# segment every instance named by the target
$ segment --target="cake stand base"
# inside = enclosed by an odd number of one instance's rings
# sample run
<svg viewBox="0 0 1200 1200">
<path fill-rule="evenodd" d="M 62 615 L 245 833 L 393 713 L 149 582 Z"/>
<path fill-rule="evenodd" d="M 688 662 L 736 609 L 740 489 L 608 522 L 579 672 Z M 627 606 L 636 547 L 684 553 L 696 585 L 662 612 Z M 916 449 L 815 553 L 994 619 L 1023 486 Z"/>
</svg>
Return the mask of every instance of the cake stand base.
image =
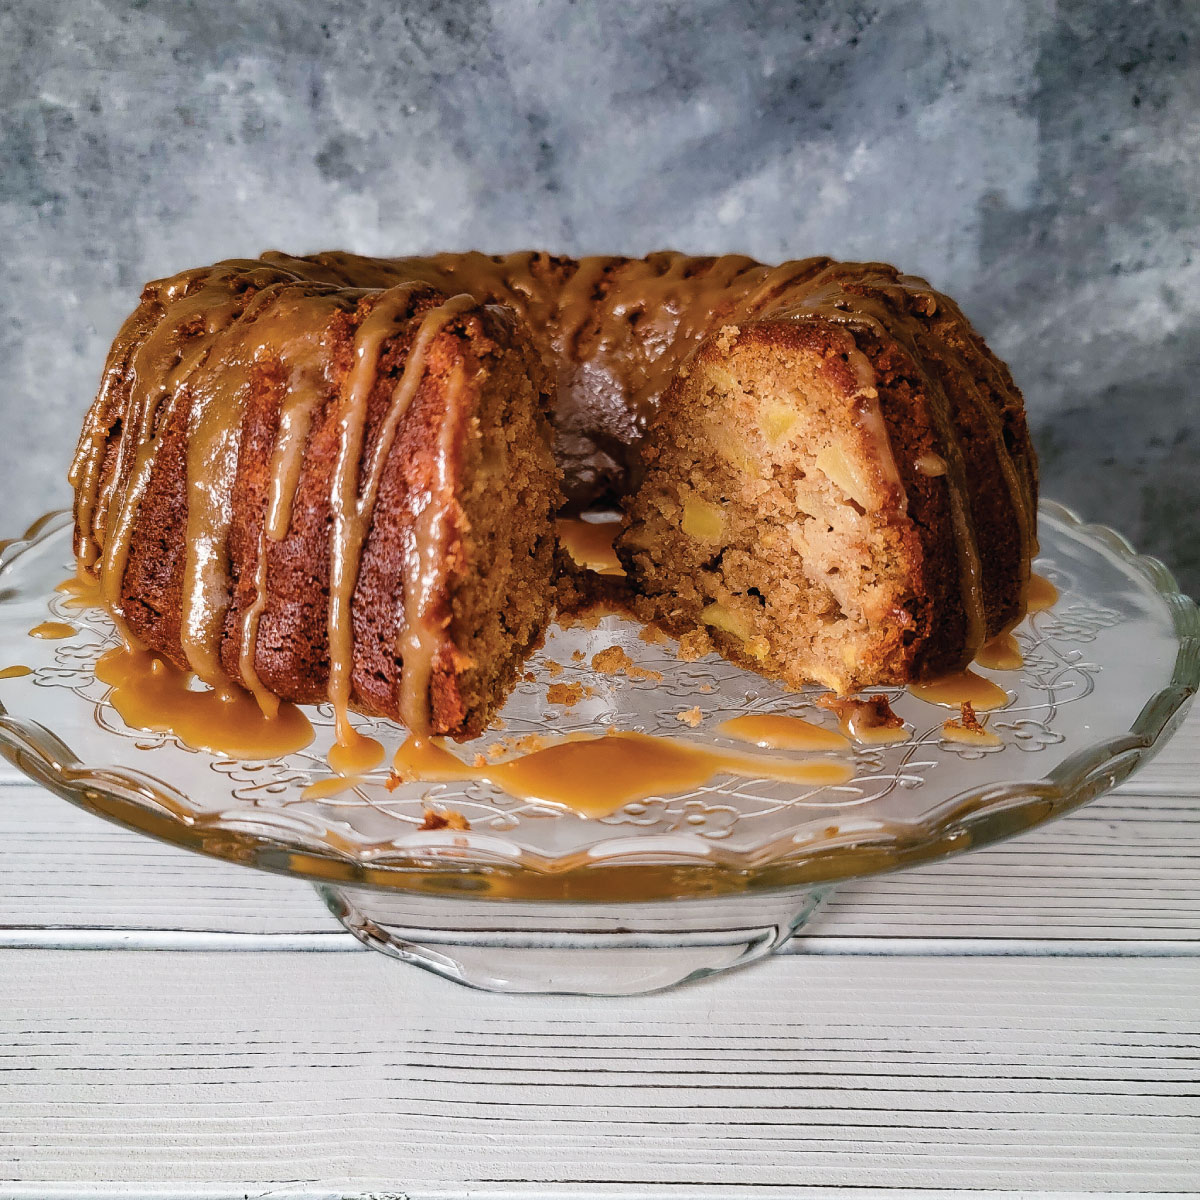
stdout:
<svg viewBox="0 0 1200 1200">
<path fill-rule="evenodd" d="M 538 994 L 633 995 L 655 991 L 751 963 L 777 950 L 810 919 L 830 889 L 631 904 L 577 904 L 572 912 L 559 905 L 491 899 L 485 900 L 321 884 L 316 889 L 332 913 L 364 945 L 463 985 L 487 991 Z"/>
</svg>

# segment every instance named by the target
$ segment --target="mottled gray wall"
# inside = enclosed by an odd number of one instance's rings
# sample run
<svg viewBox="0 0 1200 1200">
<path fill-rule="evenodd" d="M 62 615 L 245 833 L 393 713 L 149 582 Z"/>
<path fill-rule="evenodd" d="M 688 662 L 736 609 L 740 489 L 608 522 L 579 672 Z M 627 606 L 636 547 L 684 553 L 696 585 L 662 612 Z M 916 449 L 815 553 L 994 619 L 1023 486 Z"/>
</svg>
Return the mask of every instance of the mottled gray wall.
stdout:
<svg viewBox="0 0 1200 1200">
<path fill-rule="evenodd" d="M 4 362 L 0 484 L 5 532 L 65 498 L 64 466 L 110 339 L 145 279 L 213 259 L 274 247 L 305 251 L 339 246 L 372 253 L 536 245 L 570 251 L 745 251 L 768 260 L 815 253 L 891 259 L 956 294 L 1024 386 L 1041 450 L 1045 491 L 1121 527 L 1200 591 L 1197 373 L 1200 368 L 1200 4 L 1114 0 L 1054 4 L 975 0 L 912 0 L 874 4 L 468 0 L 439 3 L 176 0 L 9 0 L 0 6 L 0 358 Z"/>
</svg>

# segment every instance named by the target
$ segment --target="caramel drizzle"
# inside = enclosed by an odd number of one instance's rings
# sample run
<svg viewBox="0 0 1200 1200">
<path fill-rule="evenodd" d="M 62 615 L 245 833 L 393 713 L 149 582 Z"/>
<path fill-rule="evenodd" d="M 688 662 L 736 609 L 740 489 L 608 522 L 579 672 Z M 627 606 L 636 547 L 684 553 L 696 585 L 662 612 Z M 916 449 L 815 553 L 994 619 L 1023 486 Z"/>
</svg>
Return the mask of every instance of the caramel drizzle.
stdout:
<svg viewBox="0 0 1200 1200">
<path fill-rule="evenodd" d="M 854 776 L 854 769 L 848 763 L 829 758 L 791 759 L 714 749 L 685 740 L 610 729 L 609 734 L 569 736 L 506 761 L 467 765 L 434 739 L 409 737 L 395 754 L 394 769 L 406 781 L 441 782 L 479 780 L 519 798 L 561 805 L 587 817 L 600 818 L 613 814 L 629 802 L 653 796 L 670 796 L 699 787 L 722 775 L 772 779 L 814 787 L 843 785 Z"/>
<path fill-rule="evenodd" d="M 150 305 L 143 303 L 124 323 L 110 350 L 99 392 L 87 415 L 67 479 L 75 493 L 75 531 L 74 546 L 79 571 L 91 575 L 99 557 L 101 547 L 95 532 L 103 461 L 122 394 L 121 385 L 125 380 L 133 353 L 153 328 L 155 319 Z"/>
<path fill-rule="evenodd" d="M 256 665 L 259 625 L 267 605 L 268 543 L 283 541 L 289 528 L 293 501 L 300 477 L 304 451 L 315 415 L 325 401 L 330 382 L 328 357 L 324 353 L 324 336 L 330 314 L 350 304 L 353 298 L 331 294 L 305 306 L 307 321 L 301 321 L 299 308 L 289 317 L 297 322 L 291 336 L 278 343 L 278 358 L 289 370 L 286 391 L 280 406 L 277 433 L 270 460 L 267 505 L 259 532 L 254 575 L 255 597 L 241 615 L 238 669 L 242 684 L 252 692 L 265 716 L 277 713 L 280 700 L 262 684 Z"/>
<path fill-rule="evenodd" d="M 75 626 L 65 622 L 45 621 L 28 630 L 29 636 L 41 639 L 56 640 L 71 636 L 77 631 Z"/>
<path fill-rule="evenodd" d="M 238 290 L 266 287 L 282 277 L 252 260 L 237 260 L 183 273 L 173 279 L 149 284 L 145 290 L 142 309 L 151 314 L 146 325 L 132 330 L 128 347 L 115 344 L 113 355 L 119 358 L 118 370 L 110 363 L 101 397 L 109 397 L 117 411 L 102 414 L 109 429 L 115 420 L 122 424 L 115 467 L 99 485 L 94 500 L 93 530 L 102 530 L 106 541 L 114 498 L 122 496 L 127 480 L 128 456 L 135 452 L 126 445 L 132 408 L 136 414 L 140 393 L 164 386 L 169 394 L 185 384 L 192 370 L 207 357 L 213 338 L 236 317 Z M 206 300 L 220 311 L 228 301 L 231 311 L 206 322 L 193 308 L 196 302 Z M 144 350 L 157 341 L 160 345 L 160 354 L 145 361 Z M 106 447 L 101 444 L 97 452 L 102 456 Z"/>
<path fill-rule="evenodd" d="M 765 268 L 761 284 L 751 292 L 741 304 L 738 315 L 739 320 L 749 319 L 758 315 L 766 306 L 779 298 L 787 290 L 796 288 L 809 281 L 830 265 L 831 260 L 821 257 L 790 261 L 769 269 Z"/>
<path fill-rule="evenodd" d="M 264 714 L 250 695 L 240 690 L 225 698 L 212 690 L 191 690 L 189 673 L 150 652 L 119 646 L 105 652 L 96 663 L 96 679 L 112 687 L 107 699 L 129 727 L 170 732 L 192 748 L 235 758 L 269 759 L 299 751 L 313 740 L 313 728 L 304 714 L 292 704 L 282 705 L 276 713 Z"/>
<path fill-rule="evenodd" d="M 595 293 L 605 276 L 620 260 L 601 256 L 593 256 L 579 261 L 576 270 L 561 288 L 550 340 L 554 352 L 559 359 L 578 359 L 578 342 L 584 325 L 590 318 L 595 302 Z"/>
<path fill-rule="evenodd" d="M 439 429 L 433 481 L 424 505 L 417 517 L 412 530 L 412 545 L 407 557 L 404 577 L 403 626 L 396 639 L 396 655 L 402 664 L 399 695 L 399 713 L 402 720 L 415 735 L 422 737 L 430 733 L 430 691 L 436 654 L 441 643 L 441 629 L 433 622 L 433 610 L 444 572 L 442 549 L 452 497 L 450 471 L 456 425 L 453 417 L 459 410 L 459 398 L 465 382 L 462 364 L 457 362 L 449 379 L 445 413 Z"/>
<path fill-rule="evenodd" d="M 911 695 L 926 702 L 957 708 L 965 702 L 971 704 L 975 710 L 982 712 L 1005 707 L 1010 701 L 1010 696 L 1001 686 L 969 669 L 921 683 L 910 684 L 908 690 Z"/>
<path fill-rule="evenodd" d="M 328 625 L 330 664 L 328 693 L 335 710 L 338 741 L 352 741 L 356 735 L 348 721 L 353 653 L 351 606 L 361 555 L 386 461 L 401 422 L 416 395 L 423 375 L 427 349 L 435 337 L 457 316 L 475 306 L 476 301 L 466 293 L 454 296 L 425 315 L 417 332 L 383 422 L 363 471 L 364 486 L 358 487 L 365 435 L 367 402 L 377 377 L 378 362 L 386 338 L 395 331 L 398 321 L 407 317 L 416 283 L 408 283 L 384 293 L 356 332 L 353 366 L 343 385 L 339 448 L 331 489 L 332 523 L 330 541 L 330 595 Z M 407 724 L 410 716 L 417 721 L 417 731 L 428 723 L 428 711 L 416 715 L 411 704 L 400 714 Z M 403 674 L 408 674 L 409 665 L 405 662 Z"/>
<path fill-rule="evenodd" d="M 180 640 L 189 666 L 199 679 L 226 695 L 233 685 L 220 663 L 220 644 L 231 597 L 227 538 L 233 521 L 232 494 L 238 459 L 245 404 L 251 390 L 252 370 L 264 352 L 284 340 L 279 322 L 271 320 L 280 310 L 277 304 L 283 285 L 275 284 L 257 293 L 222 345 L 207 357 L 210 367 L 196 371 L 190 383 L 187 442 L 187 518 L 181 603 Z"/>
<path fill-rule="evenodd" d="M 216 338 L 236 316 L 237 302 L 225 289 L 205 288 L 195 295 L 182 297 L 139 348 L 133 358 L 133 385 L 129 402 L 130 428 L 122 433 L 115 466 L 98 502 L 107 512 L 100 577 L 102 599 L 128 644 L 135 642 L 121 615 L 121 589 L 129 556 L 136 517 L 156 463 L 157 439 L 153 436 L 163 407 L 162 424 L 168 424 L 181 401 L 184 382 Z M 198 320 L 204 324 L 193 354 L 184 356 L 181 345 L 186 327 Z"/>
<path fill-rule="evenodd" d="M 204 362 L 220 335 L 238 319 L 243 306 L 231 283 L 236 277 L 248 288 L 279 281 L 279 275 L 255 262 L 232 262 L 194 271 L 148 286 L 142 306 L 124 326 L 110 354 L 100 393 L 88 416 L 69 475 L 76 487 L 76 544 L 79 568 L 85 577 L 99 574 L 101 599 L 129 644 L 135 643 L 121 614 L 120 598 L 135 519 L 153 471 L 157 449 L 156 429 L 171 419 L 194 371 Z M 117 419 L 122 424 L 114 463 L 106 478 L 100 478 L 110 432 Z"/>
</svg>

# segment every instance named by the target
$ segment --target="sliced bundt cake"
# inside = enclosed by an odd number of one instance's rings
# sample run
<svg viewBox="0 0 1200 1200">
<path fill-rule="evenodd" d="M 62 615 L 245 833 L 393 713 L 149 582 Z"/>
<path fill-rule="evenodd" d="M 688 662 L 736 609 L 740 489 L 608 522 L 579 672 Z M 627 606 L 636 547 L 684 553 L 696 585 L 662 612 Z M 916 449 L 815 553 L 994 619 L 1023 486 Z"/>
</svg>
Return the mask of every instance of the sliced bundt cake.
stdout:
<svg viewBox="0 0 1200 1200">
<path fill-rule="evenodd" d="M 620 502 L 627 512 L 618 546 L 640 614 L 792 685 L 814 680 L 839 690 L 918 679 L 966 664 L 985 639 L 1019 620 L 1035 541 L 1036 470 L 1019 392 L 950 299 L 888 266 L 811 259 L 770 267 L 741 256 L 568 259 L 534 252 L 378 259 L 335 253 L 229 261 L 150 284 L 116 341 L 75 457 L 76 547 L 81 572 L 98 577 L 105 602 L 126 634 L 217 688 L 247 687 L 268 711 L 275 700 L 332 701 L 343 725 L 348 707 L 401 719 L 417 731 L 472 737 L 488 722 L 552 613 L 556 564 L 554 513 Z"/>
</svg>

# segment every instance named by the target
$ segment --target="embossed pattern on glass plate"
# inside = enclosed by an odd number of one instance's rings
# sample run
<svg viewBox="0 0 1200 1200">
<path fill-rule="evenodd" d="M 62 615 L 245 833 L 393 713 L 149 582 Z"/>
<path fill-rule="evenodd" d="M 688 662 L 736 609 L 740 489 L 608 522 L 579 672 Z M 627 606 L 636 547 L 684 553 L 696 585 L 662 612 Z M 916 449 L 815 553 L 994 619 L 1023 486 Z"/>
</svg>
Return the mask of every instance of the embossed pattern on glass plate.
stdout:
<svg viewBox="0 0 1200 1200">
<path fill-rule="evenodd" d="M 1135 555 L 1123 538 L 1100 526 L 1084 526 L 1061 505 L 1042 504 L 1040 570 L 1062 594 L 1053 610 L 1032 615 L 1016 632 L 1026 661 L 1021 671 L 983 672 L 1010 692 L 1010 704 L 988 720 L 1004 745 L 986 749 L 945 741 L 940 734 L 948 712 L 895 689 L 882 689 L 913 732 L 908 743 L 849 751 L 856 777 L 844 786 L 807 789 L 763 779 L 722 779 L 683 794 L 648 798 L 596 821 L 552 805 L 520 800 L 481 782 L 386 787 L 386 768 L 329 800 L 305 800 L 304 786 L 330 774 L 324 760 L 333 729 L 328 705 L 310 711 L 318 739 L 305 752 L 266 762 L 236 761 L 190 750 L 169 735 L 130 730 L 107 702 L 108 688 L 94 679 L 94 660 L 116 641 L 110 621 L 97 610 L 73 610 L 52 587 L 70 573 L 69 517 L 53 514 L 5 551 L 0 569 L 0 667 L 25 663 L 34 673 L 0 683 L 0 749 L 26 772 L 76 803 L 150 833 L 218 856 L 313 877 L 413 888 L 461 887 L 463 873 L 523 877 L 556 878 L 567 896 L 572 874 L 671 866 L 678 894 L 832 881 L 930 859 L 1017 831 L 1097 795 L 1127 775 L 1176 724 L 1200 676 L 1197 611 L 1160 564 Z M 499 739 L 527 734 L 636 730 L 733 748 L 715 729 L 722 720 L 749 712 L 787 713 L 832 726 L 833 716 L 815 704 L 818 689 L 796 694 L 712 656 L 694 664 L 676 661 L 673 644 L 648 645 L 631 622 L 607 616 L 594 628 L 555 629 L 502 713 L 503 726 L 459 751 L 471 758 Z M 662 674 L 661 681 L 596 674 L 589 663 L 594 653 L 618 644 L 642 667 Z M 418 830 L 427 806 L 458 810 L 471 822 L 469 833 Z M 77 627 L 75 637 L 42 642 L 27 635 L 48 613 Z M 571 708 L 547 703 L 547 684 L 579 682 L 586 696 Z M 394 747 L 404 734 L 391 722 L 361 718 L 359 728 Z M 678 715 L 698 706 L 704 718 L 693 730 Z"/>
</svg>

